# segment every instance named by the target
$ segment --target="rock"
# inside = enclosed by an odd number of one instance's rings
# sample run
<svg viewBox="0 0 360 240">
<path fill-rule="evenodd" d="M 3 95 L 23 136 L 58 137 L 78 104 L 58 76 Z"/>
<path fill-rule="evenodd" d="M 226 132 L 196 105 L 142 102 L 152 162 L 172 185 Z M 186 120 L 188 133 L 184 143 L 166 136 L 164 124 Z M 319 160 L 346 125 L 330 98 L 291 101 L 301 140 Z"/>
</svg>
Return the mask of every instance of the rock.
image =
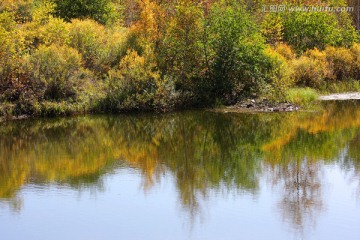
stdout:
<svg viewBox="0 0 360 240">
<path fill-rule="evenodd" d="M 275 103 L 269 101 L 265 98 L 262 99 L 248 99 L 238 103 L 236 105 L 234 108 L 241 108 L 256 112 L 288 112 L 297 111 L 301 108 L 289 102 Z"/>
<path fill-rule="evenodd" d="M 254 105 L 253 104 L 249 104 L 245 107 L 250 108 L 254 107 Z"/>
</svg>

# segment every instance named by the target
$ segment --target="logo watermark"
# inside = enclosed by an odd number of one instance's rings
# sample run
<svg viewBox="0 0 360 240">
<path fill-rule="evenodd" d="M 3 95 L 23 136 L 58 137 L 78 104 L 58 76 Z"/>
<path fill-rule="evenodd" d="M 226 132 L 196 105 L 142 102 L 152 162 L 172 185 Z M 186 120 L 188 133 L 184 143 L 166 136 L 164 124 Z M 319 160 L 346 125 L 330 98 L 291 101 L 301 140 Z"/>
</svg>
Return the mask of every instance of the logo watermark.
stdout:
<svg viewBox="0 0 360 240">
<path fill-rule="evenodd" d="M 334 13 L 339 12 L 354 12 L 354 7 L 346 6 L 339 7 L 321 6 L 297 6 L 277 5 L 263 5 L 262 8 L 262 12 L 271 12 L 275 13 L 288 12 L 330 12 Z"/>
</svg>

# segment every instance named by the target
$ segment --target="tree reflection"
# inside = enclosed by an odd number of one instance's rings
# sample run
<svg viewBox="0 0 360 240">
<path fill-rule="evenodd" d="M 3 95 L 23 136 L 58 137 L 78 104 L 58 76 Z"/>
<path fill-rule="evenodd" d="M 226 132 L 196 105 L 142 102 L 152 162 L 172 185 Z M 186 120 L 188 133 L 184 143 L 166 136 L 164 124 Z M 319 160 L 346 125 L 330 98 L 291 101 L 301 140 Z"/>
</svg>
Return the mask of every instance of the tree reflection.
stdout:
<svg viewBox="0 0 360 240">
<path fill-rule="evenodd" d="M 321 164 L 316 162 L 312 162 L 305 158 L 303 161 L 292 161 L 289 163 L 282 165 L 280 164 L 273 168 L 271 177 L 272 177 L 274 184 L 281 188 L 282 197 L 278 204 L 278 208 L 281 210 L 284 221 L 291 223 L 294 227 L 296 229 L 301 232 L 305 227 L 307 225 L 314 226 L 316 222 L 316 218 L 323 209 L 322 186 L 321 181 L 322 177 L 320 168 Z"/>
<path fill-rule="evenodd" d="M 279 130 L 273 140 L 263 145 L 265 163 L 267 164 L 270 174 L 270 178 L 275 186 L 281 188 L 282 196 L 277 208 L 281 210 L 284 221 L 291 223 L 294 228 L 302 232 L 306 226 L 315 226 L 317 216 L 323 211 L 325 203 L 322 194 L 322 187 L 323 183 L 322 168 L 325 163 L 335 163 L 343 158 L 338 156 L 349 146 L 355 146 L 357 137 L 360 134 L 359 123 L 360 112 L 357 103 L 329 103 L 326 107 L 326 111 L 322 111 L 308 116 L 306 121 L 302 121 L 297 124 L 298 128 L 289 131 L 290 124 L 286 127 L 286 132 Z M 356 163 L 355 158 L 346 158 L 351 165 Z M 360 149 L 357 147 L 350 147 L 351 149 Z M 354 150 L 349 150 L 350 155 Z"/>
<path fill-rule="evenodd" d="M 345 171 L 351 175 L 350 181 L 353 182 L 353 181 L 357 182 L 357 184 L 356 195 L 360 202 L 360 128 L 359 131 L 352 140 L 350 140 L 345 151 L 346 153 L 344 157 L 342 158 L 340 163 Z"/>
<path fill-rule="evenodd" d="M 321 111 L 314 113 L 305 112 L 286 114 L 227 114 L 204 111 L 192 111 L 159 115 L 148 114 L 142 115 L 132 115 L 79 117 L 60 119 L 12 122 L 3 124 L 0 128 L 0 199 L 16 200 L 18 190 L 27 183 L 44 184 L 52 183 L 65 184 L 77 189 L 93 187 L 102 190 L 102 177 L 120 166 L 125 166 L 138 169 L 143 177 L 143 190 L 148 191 L 159 182 L 164 173 L 174 177 L 181 205 L 191 213 L 197 213 L 202 199 L 206 199 L 210 191 L 217 190 L 224 192 L 235 189 L 256 195 L 259 190 L 259 182 L 265 165 L 271 169 L 271 178 L 283 187 L 284 191 L 280 205 L 285 219 L 290 220 L 296 226 L 301 226 L 320 211 L 324 205 L 321 193 L 321 161 L 336 163 L 339 153 L 348 146 L 348 165 L 359 169 L 359 143 L 360 109 L 356 103 L 346 103 L 346 107 L 331 102 Z"/>
</svg>

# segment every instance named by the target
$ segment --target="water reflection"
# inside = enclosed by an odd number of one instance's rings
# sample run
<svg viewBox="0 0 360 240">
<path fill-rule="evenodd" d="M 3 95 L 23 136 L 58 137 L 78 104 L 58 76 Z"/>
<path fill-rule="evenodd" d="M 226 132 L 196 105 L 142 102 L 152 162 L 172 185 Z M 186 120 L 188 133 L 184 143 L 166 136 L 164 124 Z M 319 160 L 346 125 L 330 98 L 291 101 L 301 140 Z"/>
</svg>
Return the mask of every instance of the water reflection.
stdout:
<svg viewBox="0 0 360 240">
<path fill-rule="evenodd" d="M 324 209 L 324 200 L 322 194 L 322 165 L 327 164 L 340 164 L 345 171 L 350 171 L 360 180 L 360 108 L 356 102 L 343 102 L 341 103 L 327 103 L 322 111 L 284 114 L 229 114 L 195 111 L 159 115 L 93 116 L 46 120 L 22 121 L 2 124 L 0 128 L 0 201 L 10 202 L 15 209 L 21 211 L 21 198 L 16 195 L 25 184 L 43 184 L 54 183 L 78 189 L 93 187 L 102 190 L 102 176 L 119 168 L 134 168 L 142 172 L 143 182 L 142 188 L 147 191 L 157 184 L 165 173 L 174 176 L 181 204 L 194 215 L 199 209 L 199 200 L 206 199 L 210 190 L 225 191 L 235 190 L 256 196 L 261 190 L 259 181 L 266 171 L 273 185 L 282 189 L 278 206 L 285 220 L 291 222 L 296 228 L 301 229 L 306 221 L 316 221 L 316 215 Z M 345 158 L 338 156 L 346 152 Z"/>
</svg>

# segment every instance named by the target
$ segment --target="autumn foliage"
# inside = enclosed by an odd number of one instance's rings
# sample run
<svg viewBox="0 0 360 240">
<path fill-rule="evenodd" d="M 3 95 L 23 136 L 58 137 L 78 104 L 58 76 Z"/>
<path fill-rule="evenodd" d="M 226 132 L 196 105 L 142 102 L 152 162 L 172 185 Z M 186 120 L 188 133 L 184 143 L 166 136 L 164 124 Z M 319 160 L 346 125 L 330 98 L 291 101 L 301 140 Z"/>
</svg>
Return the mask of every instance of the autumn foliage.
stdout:
<svg viewBox="0 0 360 240">
<path fill-rule="evenodd" d="M 321 87 L 325 83 L 360 79 L 358 35 L 352 23 L 350 14 L 344 13 L 339 14 L 323 12 L 310 13 L 300 12 L 270 13 L 262 12 L 262 5 L 283 3 L 279 1 L 266 2 L 259 0 L 254 1 L 196 0 L 165 1 L 155 0 L 130 1 L 124 0 L 71 1 L 41 0 L 18 0 L 14 1 L 2 1 L 0 5 L 0 99 L 2 107 L 1 115 L 44 115 L 48 113 L 52 115 L 77 113 L 87 111 L 115 111 L 152 110 L 165 111 L 176 108 L 199 106 L 211 106 L 215 104 L 232 104 L 244 98 L 261 96 L 278 100 L 283 98 L 287 89 L 296 86 Z M 320 4 L 316 1 L 300 1 L 300 5 Z M 345 0 L 332 3 L 344 6 Z M 285 4 L 295 4 L 292 0 Z M 75 7 L 65 11 L 70 5 Z"/>
</svg>

